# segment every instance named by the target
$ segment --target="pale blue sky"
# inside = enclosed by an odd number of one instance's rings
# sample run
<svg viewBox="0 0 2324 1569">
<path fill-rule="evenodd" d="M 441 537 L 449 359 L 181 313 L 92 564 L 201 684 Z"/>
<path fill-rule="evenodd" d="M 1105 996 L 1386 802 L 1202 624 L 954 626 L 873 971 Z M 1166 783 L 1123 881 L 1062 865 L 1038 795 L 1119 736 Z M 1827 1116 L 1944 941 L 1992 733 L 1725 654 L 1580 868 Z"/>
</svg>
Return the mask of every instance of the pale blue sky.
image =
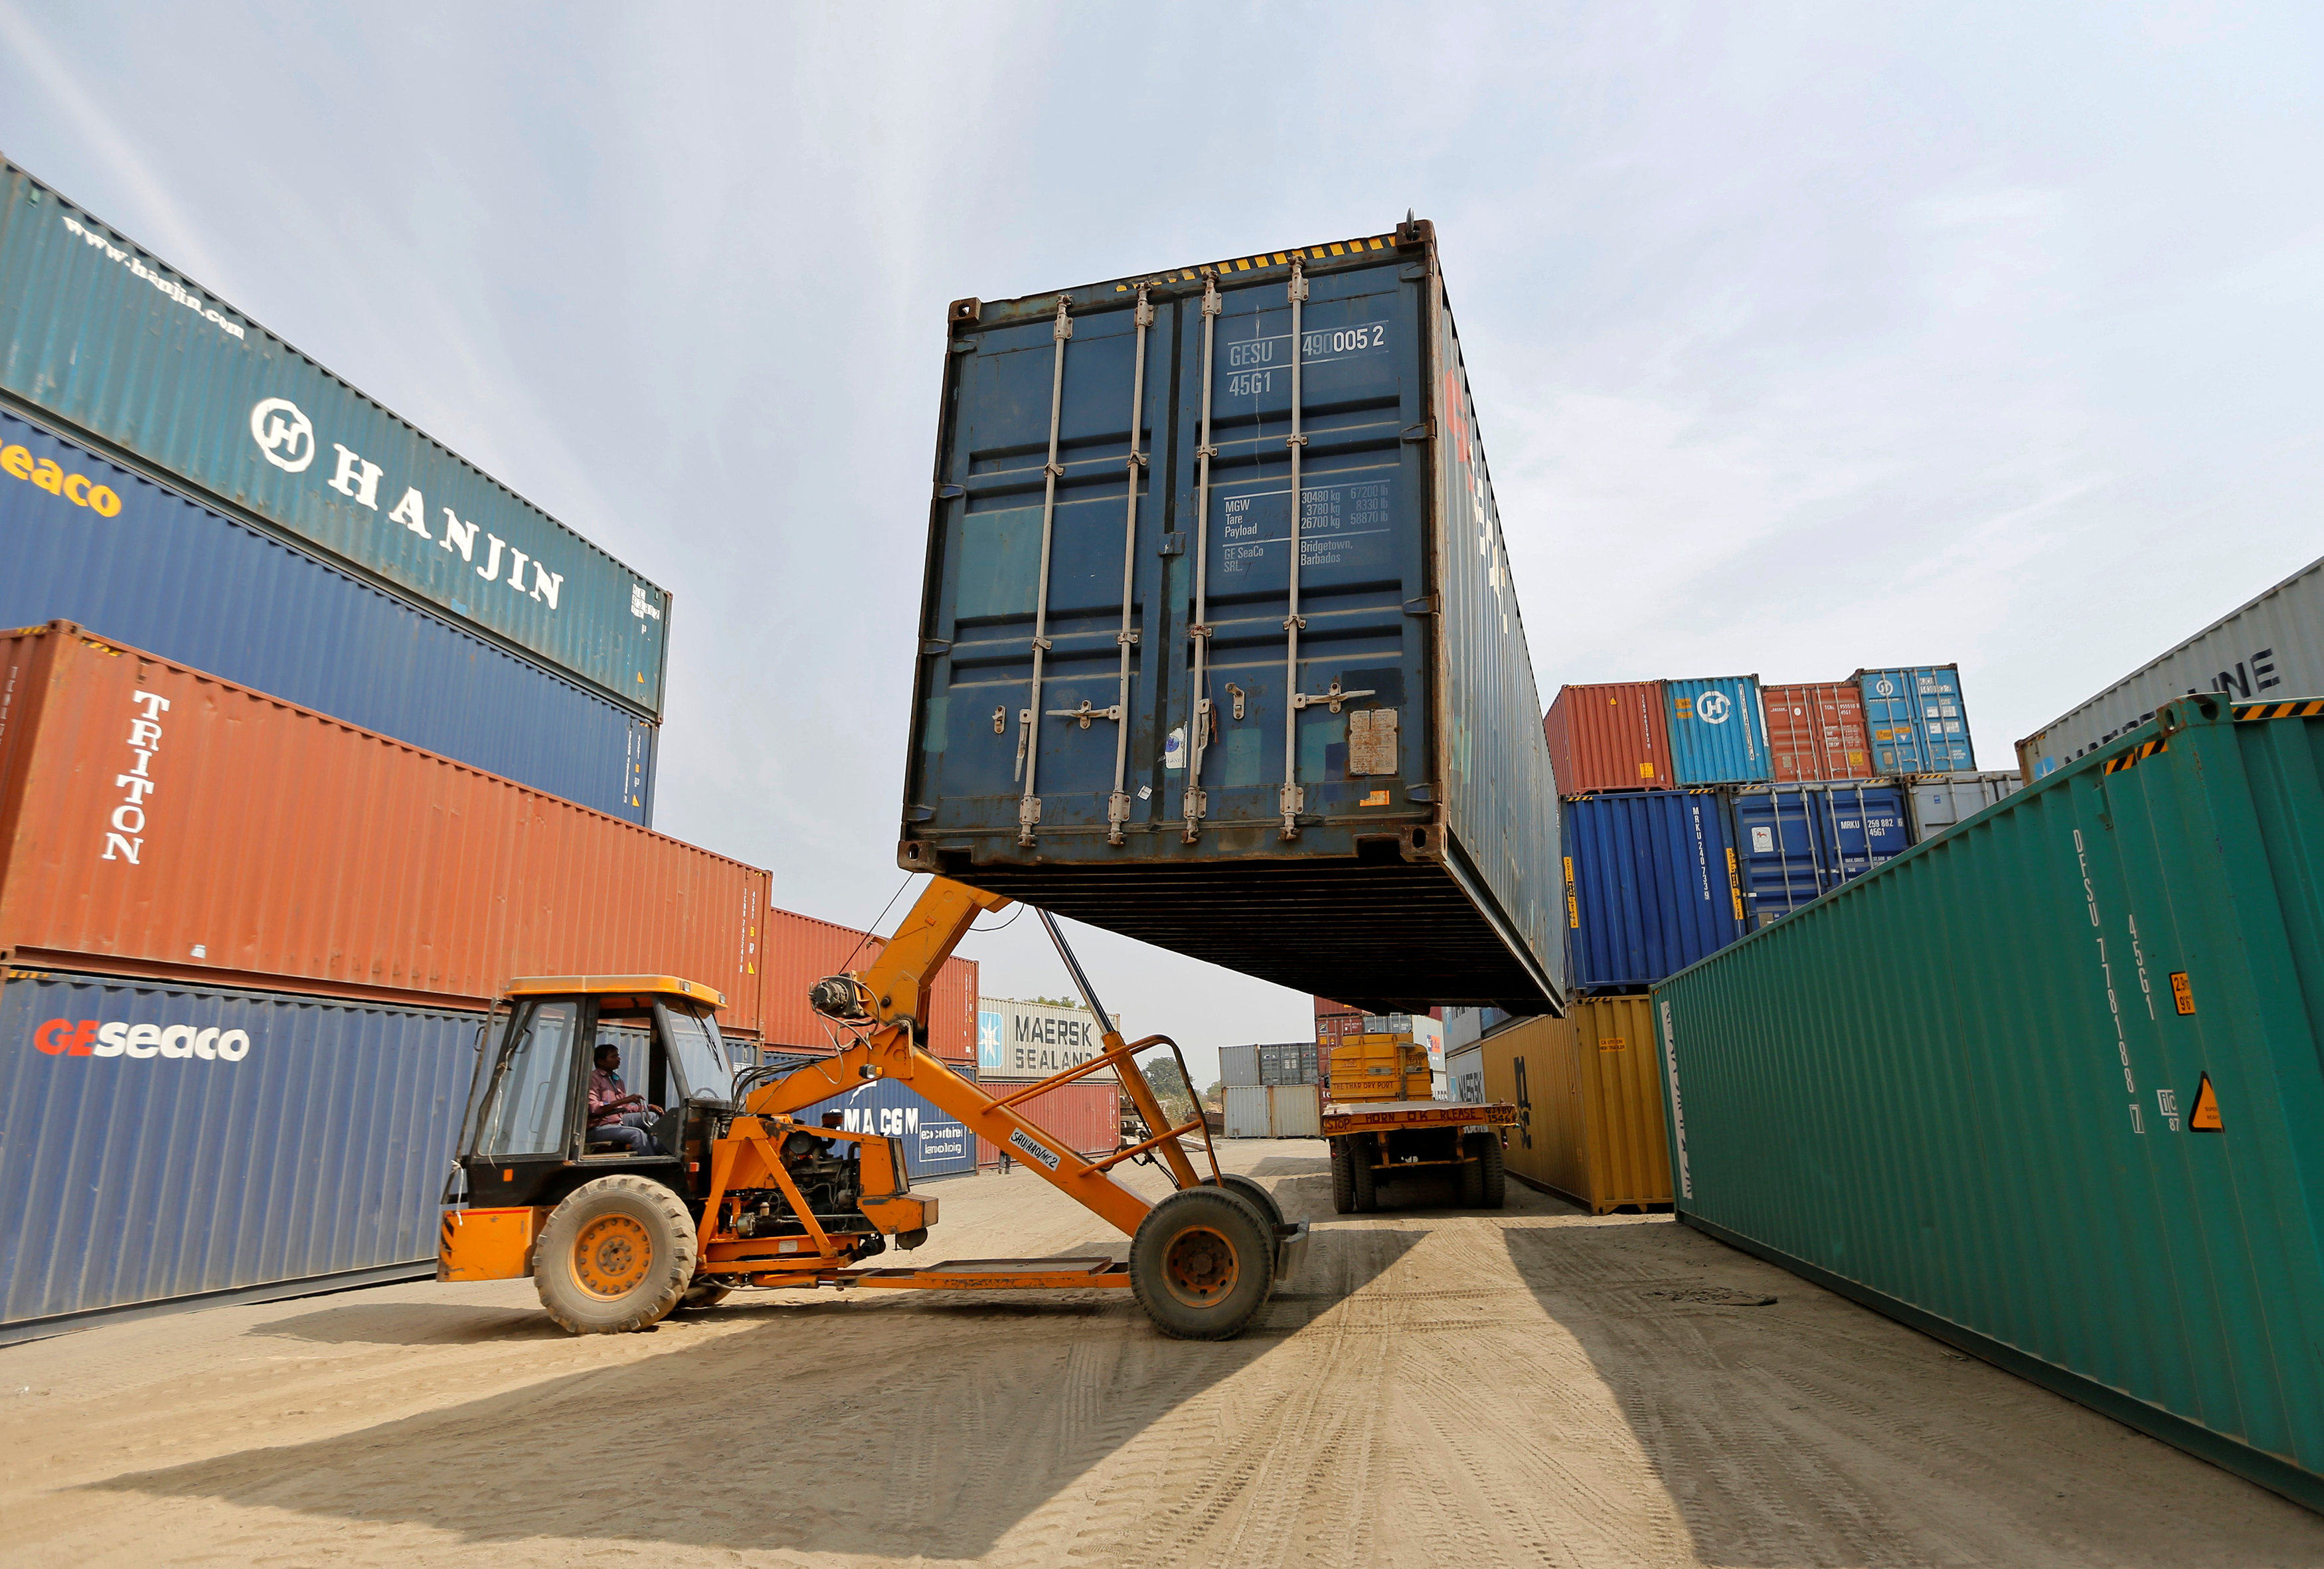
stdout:
<svg viewBox="0 0 2324 1569">
<path fill-rule="evenodd" d="M 2324 35 L 2315 6 L 1474 6 L 286 7 L 0 1 L 0 149 L 676 592 L 659 826 L 774 870 L 782 903 L 862 925 L 889 897 L 945 306 L 1384 228 L 1412 208 L 1437 221 L 1540 682 L 1757 670 L 1772 678 L 1835 678 L 1864 664 L 1959 661 L 1983 765 L 2008 766 L 2012 741 L 2318 554 L 2324 477 Z M 1205 1045 L 1305 1033 L 1305 998 L 1096 937 L 1092 966 L 1129 1022 Z M 994 992 L 1061 989 L 1026 923 L 973 945 Z"/>
</svg>

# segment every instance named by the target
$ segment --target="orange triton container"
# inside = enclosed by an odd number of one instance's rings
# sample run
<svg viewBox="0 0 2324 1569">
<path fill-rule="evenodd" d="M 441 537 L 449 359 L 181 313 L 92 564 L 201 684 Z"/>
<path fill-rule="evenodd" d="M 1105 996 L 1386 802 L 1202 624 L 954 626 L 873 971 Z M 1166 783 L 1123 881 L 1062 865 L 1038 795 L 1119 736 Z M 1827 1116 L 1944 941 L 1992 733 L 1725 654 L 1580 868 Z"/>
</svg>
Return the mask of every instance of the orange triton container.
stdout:
<svg viewBox="0 0 2324 1569">
<path fill-rule="evenodd" d="M 1875 778 L 1859 683 L 1852 679 L 1835 682 L 1761 687 L 1774 780 L 1781 782 Z"/>
</svg>

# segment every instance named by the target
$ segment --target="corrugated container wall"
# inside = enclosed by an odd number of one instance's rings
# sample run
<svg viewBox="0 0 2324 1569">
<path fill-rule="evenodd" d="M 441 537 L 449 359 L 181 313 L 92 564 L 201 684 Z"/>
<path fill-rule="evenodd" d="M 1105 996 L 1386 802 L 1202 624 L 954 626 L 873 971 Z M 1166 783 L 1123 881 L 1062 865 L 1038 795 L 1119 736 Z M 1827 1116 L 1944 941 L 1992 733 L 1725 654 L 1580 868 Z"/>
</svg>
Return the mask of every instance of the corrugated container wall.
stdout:
<svg viewBox="0 0 2324 1569">
<path fill-rule="evenodd" d="M 1834 783 L 1744 788 L 1730 797 L 1748 920 L 1755 926 L 1766 926 L 1906 849 L 1911 843 L 1904 790 L 1894 783 Z"/>
<path fill-rule="evenodd" d="M 1446 1054 L 1446 1089 L 1450 1101 L 1458 1103 L 1484 1103 L 1487 1098 L 1484 1068 L 1483 1042 Z"/>
<path fill-rule="evenodd" d="M 1529 657 L 1431 226 L 1416 221 L 1388 235 L 999 302 L 957 301 L 952 311 L 899 854 L 908 870 L 933 871 L 1257 977 L 1373 1006 L 1463 1001 L 1549 1008 L 1560 989 L 1554 791 Z"/>
<path fill-rule="evenodd" d="M 2217 691 L 2238 701 L 2277 700 L 2324 692 L 2324 559 L 2311 564 L 2016 743 L 2021 773 L 2029 780 L 2044 775 L 2150 720 L 2159 705 L 2183 695 Z"/>
<path fill-rule="evenodd" d="M 1678 781 L 1671 758 L 1668 712 L 1661 681 L 1563 687 L 1542 721 L 1560 794 L 1673 788 Z"/>
<path fill-rule="evenodd" d="M 1270 1088 L 1265 1085 L 1229 1084 L 1222 1089 L 1223 1134 L 1231 1139 L 1271 1137 Z"/>
<path fill-rule="evenodd" d="M 1743 935 L 1745 913 L 1734 848 L 1722 800 L 1715 791 L 1696 789 L 1576 797 L 1563 803 L 1569 885 L 1566 909 L 1572 983 L 1576 992 L 1643 987 L 1686 966 Z"/>
<path fill-rule="evenodd" d="M 1687 1222 L 2322 1510 L 2324 1502 L 2324 700 L 2301 704 L 2301 718 L 2240 719 L 2217 697 L 2167 704 L 2156 721 L 1668 982 L 1656 992 L 1681 1212 Z"/>
<path fill-rule="evenodd" d="M 1936 780 L 1916 780 L 1905 790 L 1911 841 L 1916 844 L 1939 835 L 2018 790 L 2024 782 L 2015 771 L 1959 774 Z"/>
<path fill-rule="evenodd" d="M 61 620 L 641 825 L 650 823 L 656 723 L 273 535 L 217 512 L 11 415 L 0 412 L 0 627 L 19 627 Z M 55 490 L 18 474 L 55 476 Z"/>
<path fill-rule="evenodd" d="M 593 973 L 680 974 L 724 993 L 723 1020 L 744 1035 L 758 1029 L 758 942 L 768 903 L 768 873 L 153 656 L 57 627 L 0 636 L 0 947 L 14 961 L 413 1002 L 489 1003 L 512 976 Z"/>
<path fill-rule="evenodd" d="M 1256 1045 L 1232 1045 L 1219 1048 L 1220 1083 L 1226 1087 L 1244 1087 L 1262 1084 L 1259 1059 L 1259 1048 Z"/>
<path fill-rule="evenodd" d="M 1482 1041 L 1484 1098 L 1516 1103 L 1520 1117 L 1506 1148 L 1510 1172 L 1601 1214 L 1667 1205 L 1672 1200 L 1662 1086 L 1649 1001 L 1645 995 L 1576 1000 L 1567 1018 L 1530 1020 Z"/>
<path fill-rule="evenodd" d="M 0 163 L 0 392 L 51 414 L 198 489 L 571 673 L 650 718 L 660 715 L 669 595 L 113 229 L 9 164 Z"/>
<path fill-rule="evenodd" d="M 808 1001 L 809 990 L 818 979 L 849 971 L 862 972 L 872 964 L 883 946 L 883 939 L 850 928 L 779 909 L 770 909 L 761 939 L 760 1016 L 766 1042 L 823 1055 L 848 1043 L 844 1034 L 816 1015 Z M 928 1028 L 930 1054 L 952 1065 L 973 1063 L 976 1057 L 978 968 L 976 962 L 953 957 L 939 969 L 932 992 Z"/>
<path fill-rule="evenodd" d="M 1859 670 L 1857 677 L 1863 697 L 1865 721 L 1871 738 L 1874 773 L 1880 776 L 1975 771 L 1976 762 L 1956 665 Z"/>
<path fill-rule="evenodd" d="M 1120 1146 L 1121 1102 L 1118 1084 L 1111 1081 L 1093 1083 L 1084 1080 L 1064 1084 L 1015 1105 L 1012 1109 L 1025 1120 L 1066 1141 L 1076 1153 L 1089 1158 L 1111 1152 Z M 981 1167 L 997 1167 L 1001 1149 L 979 1136 L 978 1158 Z"/>
<path fill-rule="evenodd" d="M 1320 1084 L 1276 1084 L 1268 1088 L 1271 1137 L 1279 1139 L 1323 1137 L 1321 1117 L 1323 1093 Z"/>
<path fill-rule="evenodd" d="M 798 1121 L 817 1126 L 825 1113 L 839 1116 L 838 1127 L 847 1131 L 876 1134 L 898 1140 L 902 1145 L 908 1175 L 913 1179 L 973 1172 L 976 1165 L 976 1137 L 964 1121 L 937 1107 L 895 1078 L 882 1076 L 796 1112 Z"/>
<path fill-rule="evenodd" d="M 1085 1009 L 1005 998 L 987 997 L 979 999 L 978 1074 L 981 1078 L 1026 1081 L 1044 1078 L 1092 1059 L 1104 1051 L 1104 1032 L 1095 1015 Z M 1117 1083 L 1117 1071 L 1109 1066 L 1088 1075 L 1093 1082 Z M 1123 1029 L 1120 1014 L 1111 1020 L 1116 1030 Z"/>
<path fill-rule="evenodd" d="M 1779 782 L 1868 779 L 1874 777 L 1870 741 L 1865 725 L 1862 688 L 1855 679 L 1840 682 L 1775 686 L 1762 688 L 1763 711 L 1766 721 L 1773 780 Z"/>
<path fill-rule="evenodd" d="M 1771 778 L 1771 760 L 1758 679 L 1755 675 L 1728 678 L 1674 679 L 1664 682 L 1672 761 L 1676 783 L 1683 787 L 1757 781 Z"/>
<path fill-rule="evenodd" d="M 435 1255 L 439 1197 L 473 1066 L 480 1014 L 12 969 L 0 985 L 0 1204 L 11 1218 L 0 1252 L 0 1341 L 60 1327 L 78 1315 L 295 1283 L 359 1282 L 373 1271 L 413 1271 Z"/>
</svg>

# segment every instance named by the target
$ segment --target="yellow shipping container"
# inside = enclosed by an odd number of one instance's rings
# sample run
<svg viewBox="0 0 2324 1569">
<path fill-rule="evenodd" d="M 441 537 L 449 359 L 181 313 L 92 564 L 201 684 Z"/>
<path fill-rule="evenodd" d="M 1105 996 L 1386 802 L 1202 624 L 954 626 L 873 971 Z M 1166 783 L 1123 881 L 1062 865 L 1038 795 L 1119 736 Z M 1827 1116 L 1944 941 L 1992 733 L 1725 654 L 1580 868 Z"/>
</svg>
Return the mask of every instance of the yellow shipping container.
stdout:
<svg viewBox="0 0 2324 1569">
<path fill-rule="evenodd" d="M 1511 1131 L 1506 1158 L 1508 1171 L 1604 1214 L 1618 1208 L 1669 1205 L 1673 1199 L 1662 1090 L 1649 997 L 1574 999 L 1566 1019 L 1534 1019 L 1484 1040 L 1482 1053 L 1487 1099 L 1516 1103 L 1520 1121 Z"/>
<path fill-rule="evenodd" d="M 1355 1038 L 1331 1049 L 1327 1068 L 1333 1101 L 1430 1099 L 1431 1079 L 1425 1048 L 1389 1036 Z"/>
</svg>

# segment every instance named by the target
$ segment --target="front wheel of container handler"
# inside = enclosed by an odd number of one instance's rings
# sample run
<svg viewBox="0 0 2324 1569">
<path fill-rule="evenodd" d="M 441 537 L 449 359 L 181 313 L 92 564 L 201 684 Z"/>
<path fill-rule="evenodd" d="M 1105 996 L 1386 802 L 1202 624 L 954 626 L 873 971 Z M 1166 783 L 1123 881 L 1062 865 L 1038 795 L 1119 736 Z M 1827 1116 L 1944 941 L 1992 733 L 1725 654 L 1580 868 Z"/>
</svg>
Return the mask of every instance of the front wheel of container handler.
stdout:
<svg viewBox="0 0 2324 1569">
<path fill-rule="evenodd" d="M 693 1218 L 677 1195 L 659 1182 L 631 1175 L 612 1175 L 584 1184 L 556 1207 L 540 1232 L 534 1269 L 537 1290 L 544 1307 L 558 1324 L 573 1334 L 612 1334 L 642 1330 L 659 1322 L 677 1306 L 696 1272 L 696 1231 Z"/>
<path fill-rule="evenodd" d="M 1347 1138 L 1351 1168 L 1351 1195 L 1354 1213 L 1374 1213 L 1378 1208 L 1378 1176 L 1375 1165 L 1376 1148 L 1372 1136 L 1366 1134 L 1356 1134 Z"/>
<path fill-rule="evenodd" d="M 1221 1186 L 1244 1197 L 1272 1225 L 1281 1225 L 1285 1221 L 1279 1204 L 1265 1186 L 1250 1177 L 1238 1173 L 1224 1173 L 1213 1186 Z"/>
<path fill-rule="evenodd" d="M 1188 1340 L 1224 1340 L 1239 1334 L 1265 1303 L 1272 1287 L 1275 1252 L 1272 1227 L 1243 1196 L 1230 1190 L 1208 1185 L 1176 1191 L 1157 1203 L 1138 1227 L 1128 1255 L 1131 1285 L 1140 1306 L 1165 1334 Z"/>
<path fill-rule="evenodd" d="M 1329 1141 L 1334 1213 L 1344 1214 L 1355 1212 L 1353 1161 L 1348 1139 L 1333 1138 Z"/>
<path fill-rule="evenodd" d="M 1481 1175 L 1481 1208 L 1497 1211 L 1504 1208 L 1506 1200 L 1506 1176 L 1504 1152 L 1499 1133 L 1496 1130 L 1477 1137 Z"/>
</svg>

